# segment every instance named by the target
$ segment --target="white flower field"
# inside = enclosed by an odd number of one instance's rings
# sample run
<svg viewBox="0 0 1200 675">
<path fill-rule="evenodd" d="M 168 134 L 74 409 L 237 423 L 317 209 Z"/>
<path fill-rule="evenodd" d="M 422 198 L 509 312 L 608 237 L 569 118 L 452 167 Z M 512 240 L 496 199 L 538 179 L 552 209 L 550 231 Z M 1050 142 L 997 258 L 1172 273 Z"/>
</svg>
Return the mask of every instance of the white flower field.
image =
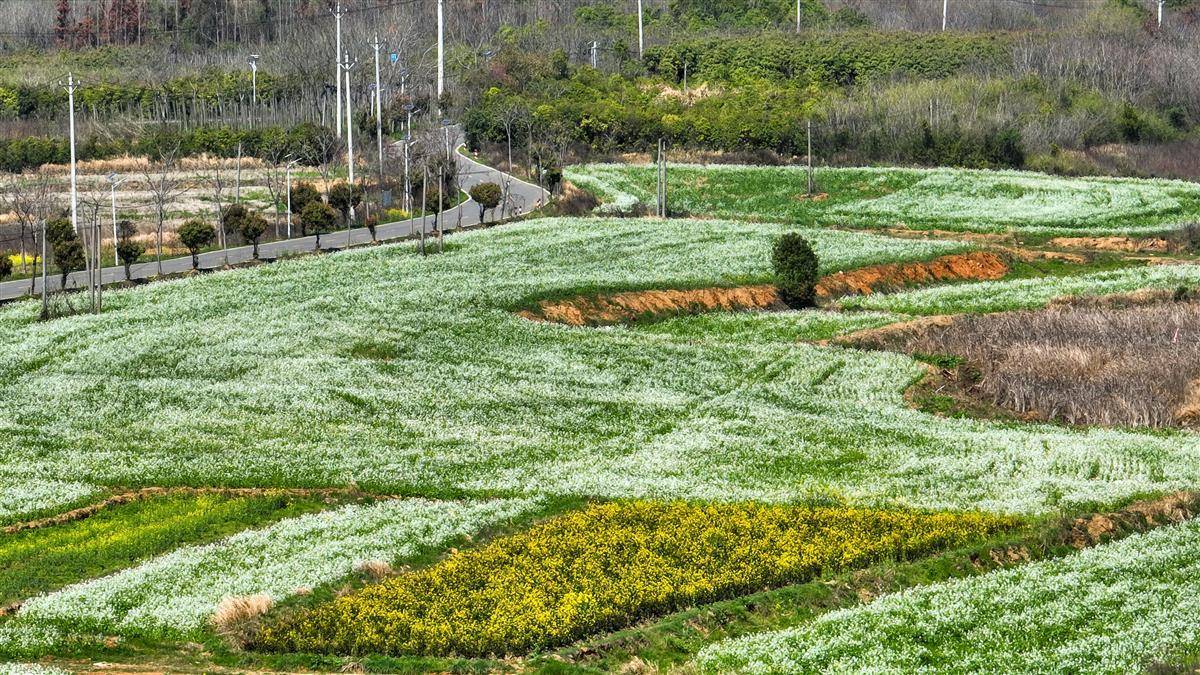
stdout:
<svg viewBox="0 0 1200 675">
<path fill-rule="evenodd" d="M 1200 188 L 1181 182 L 1059 178 L 1015 172 L 859 169 L 819 171 L 828 201 L 796 201 L 799 169 L 672 167 L 682 177 L 676 205 L 703 218 L 544 218 L 449 236 L 445 253 L 423 257 L 411 243 L 371 247 L 106 293 L 104 313 L 39 322 L 37 302 L 0 306 L 0 525 L 42 517 L 125 490 L 148 487 L 325 489 L 374 495 L 366 503 L 315 505 L 313 511 L 187 543 L 48 583 L 0 618 L 0 657 L 27 662 L 67 653 L 93 659 L 112 644 L 196 641 L 216 650 L 210 619 L 223 598 L 263 594 L 286 604 L 316 588 L 330 596 L 364 561 L 415 561 L 494 528 L 593 500 L 631 499 L 852 505 L 904 510 L 988 512 L 1034 525 L 1164 492 L 1200 488 L 1200 437 L 1190 430 L 1085 427 L 937 415 L 916 408 L 904 395 L 927 367 L 905 354 L 827 346 L 818 341 L 923 315 L 1037 308 L 1058 297 L 1200 285 L 1200 264 L 1193 262 L 931 286 L 843 299 L 823 309 L 682 315 L 625 326 L 581 329 L 517 317 L 541 300 L 650 289 L 696 289 L 772 282 L 771 245 L 783 232 L 798 231 L 813 244 L 824 274 L 881 263 L 927 260 L 984 246 L 953 239 L 952 230 L 1113 233 L 1163 231 L 1200 210 Z M 704 672 L 1128 672 L 1195 653 L 1199 626 L 1200 526 L 1189 521 L 1070 554 L 890 594 L 795 625 L 707 644 L 694 661 Z M 626 212 L 652 194 L 652 169 L 591 165 L 569 170 L 569 179 L 600 194 L 613 212 Z M 831 226 L 910 226 L 945 231 L 919 240 Z M 0 672 L 54 672 L 49 664 L 0 665 Z M 316 658 L 269 667 L 342 667 Z M 763 187 L 760 199 L 734 198 L 755 183 Z"/>
<path fill-rule="evenodd" d="M 285 520 L 262 530 L 247 530 L 210 545 L 183 548 L 114 574 L 29 600 L 4 628 L 34 630 L 42 628 L 78 637 L 106 634 L 187 637 L 204 626 L 224 597 L 264 594 L 281 601 L 302 589 L 310 589 L 343 577 L 363 562 L 408 557 L 454 538 L 471 534 L 491 523 L 511 518 L 535 506 L 528 500 L 501 500 L 469 502 L 415 500 L 387 500 L 371 506 L 351 506 Z"/>
</svg>

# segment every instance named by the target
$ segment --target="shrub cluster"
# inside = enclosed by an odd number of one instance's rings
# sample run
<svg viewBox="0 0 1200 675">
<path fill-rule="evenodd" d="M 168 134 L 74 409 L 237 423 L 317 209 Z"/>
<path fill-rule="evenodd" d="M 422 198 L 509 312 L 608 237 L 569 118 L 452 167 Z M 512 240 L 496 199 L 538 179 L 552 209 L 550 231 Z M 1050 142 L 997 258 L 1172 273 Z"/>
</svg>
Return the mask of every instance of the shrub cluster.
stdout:
<svg viewBox="0 0 1200 675">
<path fill-rule="evenodd" d="M 908 32 L 846 32 L 797 36 L 785 34 L 766 34 L 749 37 L 720 37 L 681 41 L 647 50 L 644 61 L 650 73 L 681 81 L 685 63 L 691 75 L 722 80 L 807 76 L 831 84 L 846 86 L 863 80 L 905 75 L 924 77 L 945 77 L 975 65 L 1000 65 L 1010 58 L 1010 37 L 996 33 L 976 34 L 952 33 L 915 34 Z"/>
<path fill-rule="evenodd" d="M 818 258 L 808 241 L 798 233 L 790 232 L 780 236 L 773 247 L 772 260 L 777 287 L 783 300 L 793 307 L 804 307 L 813 305 L 815 301 L 815 290 L 819 277 L 819 269 Z"/>
<path fill-rule="evenodd" d="M 321 163 L 336 146 L 326 138 L 333 133 L 330 129 L 309 123 L 290 127 L 265 127 L 254 129 L 239 129 L 223 126 L 206 126 L 185 130 L 172 127 L 155 128 L 137 137 L 106 139 L 94 137 L 83 140 L 76 149 L 79 160 L 103 159 L 128 155 L 144 155 L 152 157 L 176 148 L 181 156 L 208 154 L 224 157 L 236 156 L 240 143 L 243 156 L 266 159 L 277 158 L 290 154 L 310 164 Z M 69 145 L 66 137 L 28 137 L 0 138 L 0 169 L 14 173 L 39 167 L 44 164 L 63 164 L 69 161 Z"/>
<path fill-rule="evenodd" d="M 697 504 L 640 501 L 600 504 L 554 518 L 474 550 L 456 552 L 433 567 L 403 575 L 269 624 L 260 631 L 258 646 L 276 650 L 335 653 L 516 654 L 560 644 L 601 631 L 624 627 L 640 618 L 772 586 L 806 580 L 830 568 L 861 566 L 887 557 L 917 554 L 1013 525 L 1013 520 L 979 514 L 922 513 L 843 508 L 812 508 L 750 504 Z"/>
</svg>

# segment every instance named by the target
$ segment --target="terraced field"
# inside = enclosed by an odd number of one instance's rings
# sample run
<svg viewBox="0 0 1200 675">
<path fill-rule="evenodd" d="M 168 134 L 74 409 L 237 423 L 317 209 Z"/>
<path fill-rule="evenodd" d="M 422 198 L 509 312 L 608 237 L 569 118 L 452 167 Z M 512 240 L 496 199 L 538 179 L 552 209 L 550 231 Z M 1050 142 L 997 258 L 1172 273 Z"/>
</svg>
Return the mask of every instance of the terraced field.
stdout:
<svg viewBox="0 0 1200 675">
<path fill-rule="evenodd" d="M 904 354 L 837 347 L 822 340 L 923 315 L 1036 307 L 1061 297 L 1200 285 L 1200 266 L 1179 255 L 1172 265 L 1058 266 L 1039 279 L 1028 269 L 998 281 L 945 284 L 835 300 L 820 309 L 681 315 L 602 328 L 570 327 L 517 316 L 540 301 L 646 289 L 697 289 L 771 283 L 770 247 L 780 233 L 797 229 L 814 243 L 824 275 L 884 263 L 927 260 L 987 245 L 951 237 L 901 238 L 822 224 L 915 225 L 943 230 L 1011 227 L 1098 232 L 1162 229 L 1190 216 L 1200 193 L 1184 183 L 1058 180 L 1013 173 L 883 171 L 821 172 L 826 202 L 789 201 L 804 175 L 781 169 L 703 171 L 686 169 L 698 185 L 688 206 L 716 219 L 547 218 L 453 236 L 441 256 L 421 257 L 411 245 L 379 246 L 111 293 L 104 314 L 39 323 L 29 302 L 0 307 L 0 560 L 40 559 L 0 578 L 0 658 L 70 669 L 97 660 L 189 670 L 213 667 L 401 671 L 487 669 L 608 670 L 688 664 L 710 671 L 973 670 L 1112 672 L 1187 661 L 1200 649 L 1195 566 L 1200 554 L 1188 499 L 1161 513 L 1137 509 L 1080 540 L 1074 518 L 1200 486 L 1200 443 L 1190 430 L 1082 427 L 940 415 L 905 398 L 928 366 Z M 724 184 L 762 187 L 762 202 L 715 203 Z M 642 170 L 584 169 L 610 184 L 623 176 L 640 185 Z M 109 505 L 53 517 L 116 496 Z"/>
<path fill-rule="evenodd" d="M 816 170 L 817 199 L 807 198 L 805 171 L 802 167 L 775 167 L 675 165 L 670 168 L 668 203 L 671 210 L 694 216 L 864 227 L 899 227 L 986 232 L 1015 232 L 1037 235 L 1091 235 L 1152 233 L 1167 230 L 1200 217 L 1200 187 L 1183 181 L 1094 178 L 1069 178 L 1019 171 L 971 171 L 952 169 L 831 168 Z M 626 212 L 641 204 L 653 210 L 656 180 L 653 167 L 597 164 L 573 167 L 565 173 L 567 179 L 601 197 L 603 211 Z"/>
</svg>

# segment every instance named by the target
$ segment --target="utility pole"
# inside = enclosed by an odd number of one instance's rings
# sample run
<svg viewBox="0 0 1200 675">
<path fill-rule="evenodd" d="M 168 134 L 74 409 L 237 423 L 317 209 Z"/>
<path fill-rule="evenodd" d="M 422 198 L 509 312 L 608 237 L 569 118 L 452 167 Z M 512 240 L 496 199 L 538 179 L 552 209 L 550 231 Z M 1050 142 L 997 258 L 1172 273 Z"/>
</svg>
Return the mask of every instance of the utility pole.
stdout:
<svg viewBox="0 0 1200 675">
<path fill-rule="evenodd" d="M 444 41 L 444 0 L 437 0 L 437 18 L 438 36 L 437 51 L 438 55 L 437 76 L 437 101 L 438 109 L 440 110 L 442 98 L 444 94 L 444 76 L 445 64 Z"/>
<path fill-rule="evenodd" d="M 942 21 L 941 30 L 944 32 L 947 26 L 948 4 L 948 0 L 943 0 L 943 6 Z"/>
<path fill-rule="evenodd" d="M 428 176 L 428 166 L 427 162 L 423 167 L 422 204 L 421 202 L 422 216 L 422 229 L 420 232 L 420 251 L 422 256 L 427 255 L 425 243 L 426 225 L 426 205 L 428 202 L 427 198 Z"/>
<path fill-rule="evenodd" d="M 292 160 L 286 165 L 285 175 L 287 186 L 287 237 L 289 240 L 292 236 L 292 204 L 291 200 L 292 192 L 292 184 L 291 175 L 292 167 L 297 164 L 300 160 Z"/>
<path fill-rule="evenodd" d="M 667 218 L 667 172 L 666 149 L 665 139 L 660 138 L 658 144 L 658 152 L 656 165 L 657 183 L 656 216 L 664 219 Z"/>
<path fill-rule="evenodd" d="M 642 0 L 637 0 L 638 20 L 639 59 L 644 57 L 644 34 L 643 11 L 643 4 Z"/>
<path fill-rule="evenodd" d="M 69 130 L 70 152 L 70 178 L 71 200 L 71 217 L 72 225 L 76 233 L 80 233 L 77 215 L 77 177 L 75 131 L 74 98 L 74 92 L 78 85 L 73 78 L 73 74 L 69 72 L 66 88 L 69 101 Z"/>
<path fill-rule="evenodd" d="M 118 179 L 116 173 L 111 173 L 107 176 L 110 183 L 111 209 L 114 253 L 114 266 L 119 266 L 120 262 L 118 252 L 118 236 L 117 213 L 115 195 L 116 188 L 123 183 L 127 179 Z"/>
<path fill-rule="evenodd" d="M 1165 0 L 1158 0 L 1157 5 L 1157 27 L 1161 29 L 1163 17 L 1163 12 Z"/>
<path fill-rule="evenodd" d="M 97 308 L 95 290 L 95 279 L 93 271 L 93 252 L 87 245 L 88 235 L 81 230 L 78 218 L 77 167 L 74 98 L 74 93 L 77 86 L 72 73 L 69 72 L 66 87 L 68 93 L 69 113 L 70 169 L 71 204 L 71 218 L 73 228 L 77 234 L 83 236 L 85 247 L 85 253 L 86 271 L 89 282 L 89 293 L 91 300 L 93 313 Z"/>
<path fill-rule="evenodd" d="M 591 55 L 591 64 L 594 70 L 598 68 L 598 58 L 597 54 L 598 46 L 598 42 L 594 40 L 592 44 Z"/>
<path fill-rule="evenodd" d="M 342 53 L 341 26 L 341 18 L 345 13 L 339 0 L 336 5 L 335 9 L 331 10 L 335 18 L 336 34 L 335 57 L 335 80 L 337 84 L 337 98 L 338 104 L 335 108 L 336 124 L 336 134 L 339 139 L 342 135 L 342 121 L 340 107 L 342 98 L 341 77 L 341 64 L 340 60 Z"/>
<path fill-rule="evenodd" d="M 796 32 L 798 35 L 801 31 L 801 8 L 802 0 L 797 0 L 796 5 Z"/>
<path fill-rule="evenodd" d="M 42 303 L 41 318 L 44 320 L 49 318 L 48 297 L 48 287 L 47 289 L 48 276 L 46 264 L 47 264 L 48 247 L 47 240 L 47 220 L 43 217 L 41 220 L 42 248 L 41 261 Z"/>
<path fill-rule="evenodd" d="M 812 196 L 814 192 L 813 157 L 812 156 L 812 122 L 810 117 L 806 122 L 807 156 L 807 195 Z"/>
<path fill-rule="evenodd" d="M 380 63 L 379 59 L 380 49 L 385 45 L 376 34 L 371 45 L 374 51 L 375 83 L 375 111 L 377 135 L 379 177 L 379 186 L 382 204 L 385 177 L 382 129 L 382 91 L 380 75 Z"/>
<path fill-rule="evenodd" d="M 348 183 L 352 197 L 354 184 L 354 153 L 352 131 L 352 100 L 350 86 L 350 71 L 358 65 L 357 59 L 351 62 L 348 50 L 346 53 L 343 67 L 345 71 L 346 115 L 346 133 L 348 157 Z M 352 203 L 349 210 L 349 221 L 353 222 L 355 218 L 355 210 Z M 347 247 L 349 249 L 349 233 Z"/>
</svg>

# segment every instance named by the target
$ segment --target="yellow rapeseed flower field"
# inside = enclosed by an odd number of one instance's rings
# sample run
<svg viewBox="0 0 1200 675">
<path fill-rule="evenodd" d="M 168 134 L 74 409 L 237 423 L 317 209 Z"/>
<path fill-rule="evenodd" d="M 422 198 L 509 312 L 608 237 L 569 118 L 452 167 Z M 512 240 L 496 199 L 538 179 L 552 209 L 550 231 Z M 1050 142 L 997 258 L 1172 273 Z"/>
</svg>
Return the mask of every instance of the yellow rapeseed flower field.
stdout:
<svg viewBox="0 0 1200 675">
<path fill-rule="evenodd" d="M 818 508 L 752 504 L 697 504 L 638 501 L 598 504 L 546 520 L 521 533 L 500 538 L 477 549 L 457 552 L 429 568 L 408 573 L 264 626 L 257 640 L 260 647 L 277 650 L 353 654 L 372 652 L 471 656 L 517 654 L 558 645 L 591 634 L 623 627 L 642 618 L 701 603 L 813 578 L 826 570 L 865 565 L 883 558 L 919 554 L 1017 524 L 1015 519 L 971 513 L 925 513 L 847 508 Z"/>
</svg>

